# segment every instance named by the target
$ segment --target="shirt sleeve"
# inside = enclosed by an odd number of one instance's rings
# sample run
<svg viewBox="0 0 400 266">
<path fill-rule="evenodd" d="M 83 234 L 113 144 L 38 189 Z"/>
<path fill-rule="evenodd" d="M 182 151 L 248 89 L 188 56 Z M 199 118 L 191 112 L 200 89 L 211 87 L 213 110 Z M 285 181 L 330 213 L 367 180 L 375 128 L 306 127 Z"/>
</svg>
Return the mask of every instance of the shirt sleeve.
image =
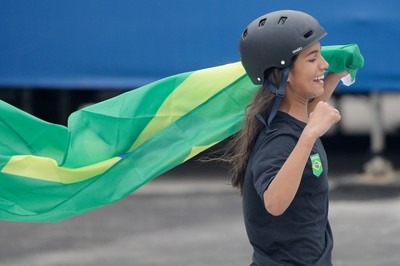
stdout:
<svg viewBox="0 0 400 266">
<path fill-rule="evenodd" d="M 297 138 L 292 135 L 288 134 L 283 134 L 270 138 L 263 142 L 253 156 L 251 168 L 251 171 L 255 188 L 262 201 L 264 192 L 268 187 L 271 182 L 277 174 L 293 150 L 297 142 Z"/>
</svg>

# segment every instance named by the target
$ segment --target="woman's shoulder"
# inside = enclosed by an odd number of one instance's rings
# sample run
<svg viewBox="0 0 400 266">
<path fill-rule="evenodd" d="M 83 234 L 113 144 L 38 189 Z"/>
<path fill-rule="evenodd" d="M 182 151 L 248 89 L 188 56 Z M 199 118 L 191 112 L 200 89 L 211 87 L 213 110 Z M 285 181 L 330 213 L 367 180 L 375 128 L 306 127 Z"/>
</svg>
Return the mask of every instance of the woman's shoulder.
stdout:
<svg viewBox="0 0 400 266">
<path fill-rule="evenodd" d="M 298 139 L 300 136 L 306 125 L 305 123 L 300 121 L 286 113 L 282 112 L 278 112 L 277 116 L 276 117 L 273 121 L 271 125 L 271 129 L 266 131 L 267 134 L 271 133 L 270 132 L 275 134 L 274 137 L 282 135 L 290 135 Z"/>
<path fill-rule="evenodd" d="M 266 130 L 262 130 L 259 134 L 255 143 L 254 148 L 255 151 L 262 149 L 274 150 L 278 151 L 281 147 L 285 147 L 292 146 L 294 147 L 298 140 L 300 135 L 296 134 L 296 132 L 291 129 L 287 127 L 279 127 Z"/>
<path fill-rule="evenodd" d="M 279 152 L 283 146 L 285 148 L 290 148 L 295 146 L 305 126 L 305 124 L 299 121 L 287 114 L 282 112 L 278 112 L 271 125 L 268 129 L 265 128 L 260 131 L 253 147 L 253 152 L 257 152 L 259 150 L 264 150 L 275 151 Z"/>
</svg>

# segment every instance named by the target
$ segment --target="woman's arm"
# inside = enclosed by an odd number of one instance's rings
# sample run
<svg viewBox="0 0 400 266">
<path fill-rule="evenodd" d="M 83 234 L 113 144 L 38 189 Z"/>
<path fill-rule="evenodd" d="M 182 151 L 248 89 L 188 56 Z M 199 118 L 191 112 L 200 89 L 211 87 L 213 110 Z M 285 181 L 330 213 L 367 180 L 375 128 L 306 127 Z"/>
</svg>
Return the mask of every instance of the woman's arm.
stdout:
<svg viewBox="0 0 400 266">
<path fill-rule="evenodd" d="M 305 132 L 300 137 L 295 147 L 265 192 L 263 196 L 266 210 L 271 214 L 275 216 L 278 216 L 284 213 L 292 201 L 299 187 L 302 175 L 310 153 L 316 140 L 316 136 L 312 134 Z"/>
<path fill-rule="evenodd" d="M 281 215 L 288 208 L 297 192 L 303 173 L 306 164 L 314 144 L 316 140 L 327 132 L 331 126 L 339 121 L 341 117 L 337 110 L 325 102 L 319 102 L 316 106 L 314 111 L 311 115 L 308 123 L 300 137 L 295 147 L 277 174 L 263 194 L 264 202 L 266 210 L 271 214 L 275 216 Z"/>
</svg>

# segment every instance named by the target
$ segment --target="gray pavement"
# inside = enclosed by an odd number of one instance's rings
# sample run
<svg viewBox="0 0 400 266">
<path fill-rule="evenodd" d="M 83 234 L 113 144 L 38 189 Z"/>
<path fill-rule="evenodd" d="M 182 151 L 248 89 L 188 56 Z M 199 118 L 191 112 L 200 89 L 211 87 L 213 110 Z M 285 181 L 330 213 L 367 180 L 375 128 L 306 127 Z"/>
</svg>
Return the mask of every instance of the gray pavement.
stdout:
<svg viewBox="0 0 400 266">
<path fill-rule="evenodd" d="M 248 265 L 251 257 L 251 249 L 245 234 L 242 218 L 240 197 L 228 184 L 227 180 L 219 174 L 213 176 L 209 174 L 191 176 L 186 173 L 175 176 L 173 172 L 162 176 L 147 184 L 128 197 L 116 203 L 59 223 L 37 224 L 0 221 L 0 266 L 94 265 L 99 266 L 117 265 L 168 266 L 191 265 L 195 266 L 208 265 L 234 266 Z M 383 192 L 372 197 L 368 197 L 371 191 L 344 190 L 335 184 L 335 188 L 331 193 L 330 218 L 335 238 L 334 265 L 353 266 L 389 266 L 400 265 L 400 194 L 397 188 L 392 189 L 391 193 Z"/>
</svg>

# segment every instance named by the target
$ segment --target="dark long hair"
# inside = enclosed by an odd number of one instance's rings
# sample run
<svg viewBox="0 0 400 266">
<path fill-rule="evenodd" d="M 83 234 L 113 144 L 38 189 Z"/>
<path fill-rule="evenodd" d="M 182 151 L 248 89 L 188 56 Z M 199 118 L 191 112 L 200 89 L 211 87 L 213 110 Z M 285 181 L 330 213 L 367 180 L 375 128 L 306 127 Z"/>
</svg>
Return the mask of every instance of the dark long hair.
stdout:
<svg viewBox="0 0 400 266">
<path fill-rule="evenodd" d="M 263 85 L 257 92 L 254 97 L 253 100 L 246 110 L 246 115 L 242 129 L 231 138 L 224 150 L 224 154 L 218 159 L 230 165 L 229 172 L 231 180 L 231 185 L 239 189 L 241 196 L 243 193 L 243 188 L 244 178 L 248 162 L 255 142 L 261 130 L 266 127 L 255 117 L 259 112 L 266 120 L 270 113 L 276 96 L 272 93 Z M 281 68 L 273 68 L 265 72 L 265 79 L 269 81 L 273 86 L 278 87 L 281 82 L 283 72 Z"/>
</svg>

